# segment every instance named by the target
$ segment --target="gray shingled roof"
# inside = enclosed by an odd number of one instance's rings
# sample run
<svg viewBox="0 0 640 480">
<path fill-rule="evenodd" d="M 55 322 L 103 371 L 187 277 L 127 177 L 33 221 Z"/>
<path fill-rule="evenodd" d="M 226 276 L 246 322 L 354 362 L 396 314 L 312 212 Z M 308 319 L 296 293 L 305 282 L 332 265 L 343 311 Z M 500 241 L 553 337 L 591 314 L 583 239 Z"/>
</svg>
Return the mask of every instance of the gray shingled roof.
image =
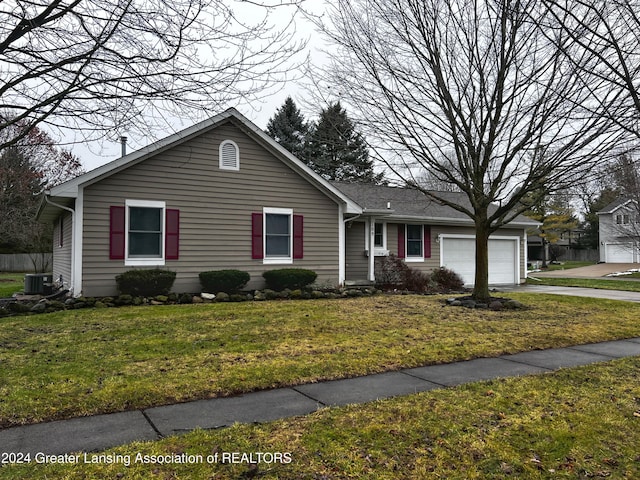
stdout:
<svg viewBox="0 0 640 480">
<path fill-rule="evenodd" d="M 459 211 L 430 199 L 421 192 L 415 189 L 356 183 L 330 182 L 352 200 L 366 210 L 385 210 L 390 202 L 391 217 L 410 219 L 420 219 L 450 223 L 453 219 L 462 223 L 472 223 L 471 219 Z M 456 192 L 438 192 L 438 195 L 446 198 L 460 205 L 470 205 L 465 194 Z M 520 214 L 511 224 L 515 225 L 526 224 L 530 226 L 537 225 L 535 221 Z"/>
<path fill-rule="evenodd" d="M 596 213 L 599 214 L 607 214 L 612 213 L 620 207 L 624 205 L 630 201 L 630 198 L 620 197 L 606 206 L 607 207 L 605 207 Z"/>
</svg>

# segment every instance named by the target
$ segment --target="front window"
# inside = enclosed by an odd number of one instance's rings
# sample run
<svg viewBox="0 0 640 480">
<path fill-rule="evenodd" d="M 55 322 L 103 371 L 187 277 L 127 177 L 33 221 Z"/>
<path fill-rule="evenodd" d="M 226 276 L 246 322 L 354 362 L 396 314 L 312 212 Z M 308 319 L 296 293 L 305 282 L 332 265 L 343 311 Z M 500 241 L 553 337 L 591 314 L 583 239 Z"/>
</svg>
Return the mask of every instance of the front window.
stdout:
<svg viewBox="0 0 640 480">
<path fill-rule="evenodd" d="M 127 200 L 127 248 L 126 265 L 157 265 L 164 263 L 164 215 L 165 207 L 164 202 L 154 202 Z"/>
<path fill-rule="evenodd" d="M 374 247 L 379 248 L 385 248 L 384 239 L 384 231 L 383 224 L 381 223 L 375 223 L 374 242 Z"/>
<path fill-rule="evenodd" d="M 406 240 L 407 246 L 406 254 L 407 258 L 413 257 L 414 258 L 423 258 L 423 230 L 422 225 L 407 225 L 406 230 Z"/>
<path fill-rule="evenodd" d="M 130 207 L 129 212 L 129 257 L 147 258 L 149 257 L 160 258 L 162 254 L 162 233 L 161 216 L 162 210 L 158 208 Z"/>
<path fill-rule="evenodd" d="M 292 262 L 292 224 L 293 212 L 288 209 L 264 209 L 264 249 L 265 247 L 264 257 L 266 261 L 272 260 L 275 263 L 288 263 Z"/>
</svg>

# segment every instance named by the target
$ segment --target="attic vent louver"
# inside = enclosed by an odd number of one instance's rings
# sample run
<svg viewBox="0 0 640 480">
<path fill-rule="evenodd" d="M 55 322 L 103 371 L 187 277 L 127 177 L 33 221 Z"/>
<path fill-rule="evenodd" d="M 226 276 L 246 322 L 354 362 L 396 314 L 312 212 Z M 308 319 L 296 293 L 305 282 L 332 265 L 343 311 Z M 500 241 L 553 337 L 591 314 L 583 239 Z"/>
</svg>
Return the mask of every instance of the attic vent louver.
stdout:
<svg viewBox="0 0 640 480">
<path fill-rule="evenodd" d="M 239 151 L 238 147 L 236 143 L 230 140 L 225 140 L 220 144 L 220 148 L 219 155 L 220 159 L 219 168 L 226 170 L 239 170 Z"/>
</svg>

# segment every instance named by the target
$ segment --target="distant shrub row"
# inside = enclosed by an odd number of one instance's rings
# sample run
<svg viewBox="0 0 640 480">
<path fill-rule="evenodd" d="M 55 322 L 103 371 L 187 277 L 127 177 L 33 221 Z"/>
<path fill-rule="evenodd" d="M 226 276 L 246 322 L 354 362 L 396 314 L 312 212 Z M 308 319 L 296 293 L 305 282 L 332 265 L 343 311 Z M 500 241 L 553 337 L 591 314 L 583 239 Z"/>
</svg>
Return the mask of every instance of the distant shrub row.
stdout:
<svg viewBox="0 0 640 480">
<path fill-rule="evenodd" d="M 128 271 L 115 277 L 119 293 L 133 296 L 150 297 L 161 295 L 166 295 L 171 291 L 177 273 L 171 271 L 159 269 L 137 269 Z M 203 291 L 213 293 L 223 292 L 232 293 L 240 291 L 250 280 L 249 273 L 238 270 L 229 269 L 225 270 L 201 272 L 199 278 Z M 267 288 L 276 291 L 301 289 L 313 283 L 317 279 L 317 274 L 311 270 L 292 268 L 273 270 L 263 273 Z"/>
<path fill-rule="evenodd" d="M 453 271 L 443 267 L 428 274 L 409 267 L 401 258 L 391 255 L 382 259 L 377 269 L 376 282 L 379 288 L 408 290 L 419 293 L 431 293 L 463 290 L 464 283 L 461 277 Z M 139 269 L 125 272 L 115 278 L 120 293 L 138 297 L 154 297 L 160 295 L 166 295 L 170 292 L 176 277 L 175 272 L 159 269 Z M 233 294 L 241 291 L 250 280 L 249 273 L 238 270 L 228 269 L 216 271 L 207 271 L 199 274 L 202 291 L 212 293 L 224 292 Z M 318 278 L 314 271 L 296 268 L 286 268 L 263 272 L 263 276 L 267 288 L 274 291 L 298 290 L 310 285 Z"/>
</svg>

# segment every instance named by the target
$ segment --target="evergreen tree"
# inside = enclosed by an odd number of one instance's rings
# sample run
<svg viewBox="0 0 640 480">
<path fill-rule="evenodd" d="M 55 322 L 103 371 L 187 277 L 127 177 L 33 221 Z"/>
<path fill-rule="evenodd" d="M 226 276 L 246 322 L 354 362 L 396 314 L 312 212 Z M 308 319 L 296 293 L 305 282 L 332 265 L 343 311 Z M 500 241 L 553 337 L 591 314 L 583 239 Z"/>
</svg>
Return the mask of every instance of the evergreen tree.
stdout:
<svg viewBox="0 0 640 480">
<path fill-rule="evenodd" d="M 563 234 L 569 233 L 579 225 L 574 213 L 573 209 L 570 204 L 570 195 L 561 193 L 553 195 L 549 195 L 544 189 L 540 189 L 523 198 L 523 203 L 529 207 L 524 214 L 542 224 L 541 226 L 528 232 L 531 235 L 536 235 L 540 237 L 542 241 L 543 267 L 546 267 L 549 254 L 549 246 L 554 245 L 561 239 Z"/>
<path fill-rule="evenodd" d="M 306 161 L 306 149 L 307 137 L 309 130 L 309 126 L 300 111 L 291 97 L 289 95 L 281 107 L 277 109 L 273 117 L 267 123 L 266 133 L 274 139 L 281 145 L 300 159 Z"/>
<path fill-rule="evenodd" d="M 341 107 L 340 102 L 336 102 L 321 111 L 317 125 L 312 126 L 309 136 L 309 165 L 318 173 L 326 179 L 331 180 L 370 183 L 378 183 L 382 181 L 383 173 L 375 174 L 373 167 L 373 162 L 369 157 L 369 152 L 363 137 L 356 131 L 353 123 L 349 118 L 345 110 Z"/>
</svg>

